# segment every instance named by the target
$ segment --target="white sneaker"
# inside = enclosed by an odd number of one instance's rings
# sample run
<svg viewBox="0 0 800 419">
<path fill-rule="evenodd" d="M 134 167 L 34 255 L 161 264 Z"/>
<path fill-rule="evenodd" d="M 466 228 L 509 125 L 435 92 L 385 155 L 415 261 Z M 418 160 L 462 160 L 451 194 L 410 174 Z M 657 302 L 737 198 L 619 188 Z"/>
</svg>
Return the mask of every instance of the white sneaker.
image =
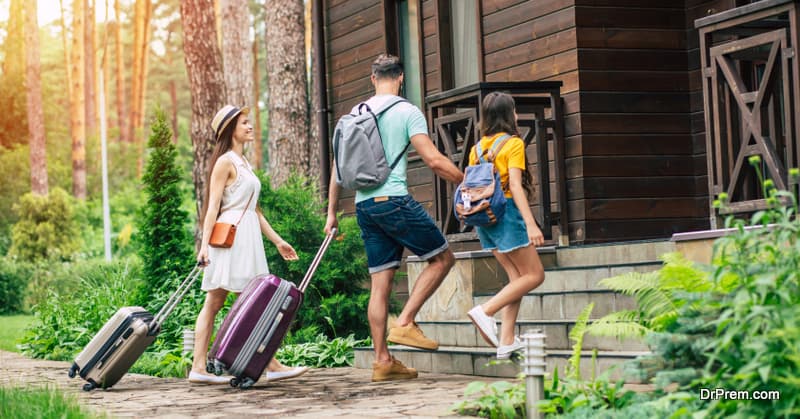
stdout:
<svg viewBox="0 0 800 419">
<path fill-rule="evenodd" d="M 188 380 L 189 382 L 197 384 L 214 384 L 212 385 L 226 384 L 230 383 L 231 377 L 229 376 L 219 376 L 199 373 L 192 371 L 189 373 Z"/>
<path fill-rule="evenodd" d="M 497 330 L 496 320 L 485 313 L 480 305 L 478 305 L 469 310 L 467 314 L 482 336 L 487 343 L 494 347 L 498 347 Z"/>
<path fill-rule="evenodd" d="M 302 366 L 304 367 L 295 367 L 289 370 L 283 371 L 267 371 L 266 377 L 269 382 L 278 381 L 297 377 L 307 372 L 310 368 Z"/>
<path fill-rule="evenodd" d="M 519 351 L 523 349 L 523 343 L 516 336 L 513 343 L 509 345 L 502 345 L 497 348 L 497 359 L 506 359 L 510 358 L 511 354 L 515 352 Z"/>
</svg>

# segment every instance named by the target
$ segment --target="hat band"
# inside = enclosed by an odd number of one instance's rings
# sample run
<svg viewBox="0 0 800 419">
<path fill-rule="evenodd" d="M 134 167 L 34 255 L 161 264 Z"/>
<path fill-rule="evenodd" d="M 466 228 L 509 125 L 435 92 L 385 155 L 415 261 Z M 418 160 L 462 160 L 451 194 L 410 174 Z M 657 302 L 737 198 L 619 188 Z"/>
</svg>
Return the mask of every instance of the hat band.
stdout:
<svg viewBox="0 0 800 419">
<path fill-rule="evenodd" d="M 218 139 L 221 132 L 227 124 L 226 124 L 232 116 L 241 111 L 240 110 L 240 109 L 236 107 L 232 107 L 234 108 L 226 114 L 223 118 L 220 124 L 215 133 L 215 138 Z"/>
</svg>

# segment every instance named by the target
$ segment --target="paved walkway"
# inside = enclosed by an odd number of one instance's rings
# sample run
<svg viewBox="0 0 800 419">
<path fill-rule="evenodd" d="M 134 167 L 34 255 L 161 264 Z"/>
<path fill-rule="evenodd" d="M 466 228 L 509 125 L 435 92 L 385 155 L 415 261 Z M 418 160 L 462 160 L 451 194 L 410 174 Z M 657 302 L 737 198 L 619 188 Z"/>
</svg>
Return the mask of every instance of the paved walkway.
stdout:
<svg viewBox="0 0 800 419">
<path fill-rule="evenodd" d="M 370 383 L 371 371 L 351 368 L 315 369 L 299 378 L 271 384 L 259 382 L 250 390 L 234 389 L 227 385 L 213 386 L 193 385 L 181 379 L 165 379 L 130 373 L 111 389 L 82 392 L 82 380 L 67 378 L 69 363 L 28 359 L 16 353 L 0 351 L 0 386 L 56 386 L 78 396 L 81 403 L 112 417 L 161 418 L 177 418 L 200 417 L 206 418 L 239 417 L 306 417 L 399 418 L 457 417 L 449 409 L 454 403 L 463 400 L 463 391 L 470 382 L 478 380 L 489 382 L 498 380 L 493 378 L 421 373 L 419 379 L 379 383 Z"/>
</svg>

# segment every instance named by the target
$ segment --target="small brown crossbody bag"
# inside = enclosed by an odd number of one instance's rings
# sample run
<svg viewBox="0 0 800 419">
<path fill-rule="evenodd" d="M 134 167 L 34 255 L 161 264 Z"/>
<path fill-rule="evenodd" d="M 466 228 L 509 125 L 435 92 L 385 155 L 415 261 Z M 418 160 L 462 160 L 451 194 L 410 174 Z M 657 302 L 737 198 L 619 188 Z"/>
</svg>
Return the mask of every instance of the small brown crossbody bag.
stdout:
<svg viewBox="0 0 800 419">
<path fill-rule="evenodd" d="M 249 205 L 255 192 L 252 193 L 236 224 L 232 224 L 216 222 L 214 225 L 209 241 L 209 246 L 219 248 L 229 248 L 233 245 L 237 227 L 249 207 Z"/>
</svg>

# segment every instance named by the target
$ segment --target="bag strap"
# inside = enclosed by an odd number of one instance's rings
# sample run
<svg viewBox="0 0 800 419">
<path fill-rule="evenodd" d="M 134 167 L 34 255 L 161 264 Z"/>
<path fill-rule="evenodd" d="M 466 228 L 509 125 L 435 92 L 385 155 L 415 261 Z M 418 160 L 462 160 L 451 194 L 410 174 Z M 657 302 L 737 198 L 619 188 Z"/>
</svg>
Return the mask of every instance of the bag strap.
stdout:
<svg viewBox="0 0 800 419">
<path fill-rule="evenodd" d="M 255 191 L 253 191 L 250 196 L 245 206 L 245 207 L 236 223 L 233 225 L 238 227 L 238 225 L 249 207 L 249 205 L 255 193 Z M 250 167 L 248 162 L 242 158 L 240 158 L 242 165 L 252 173 L 252 169 Z M 238 154 L 237 157 L 239 157 Z"/>
<path fill-rule="evenodd" d="M 481 152 L 480 140 L 475 144 L 476 150 L 476 154 L 478 157 L 480 163 L 486 163 L 483 156 L 486 156 L 489 162 L 493 162 L 494 158 L 498 155 L 500 151 L 505 144 L 512 136 L 508 134 L 504 134 L 495 140 L 490 148 Z"/>
<path fill-rule="evenodd" d="M 249 205 L 255 193 L 255 191 L 253 191 L 250 196 L 245 207 L 236 223 L 234 225 L 238 227 L 238 225 L 249 207 Z"/>
<path fill-rule="evenodd" d="M 386 102 L 374 112 L 368 106 L 365 101 L 358 105 L 358 111 L 360 115 L 361 113 L 362 106 L 372 113 L 377 127 L 377 117 L 391 108 L 400 103 L 410 103 L 409 101 L 399 96 L 395 96 Z M 401 152 L 392 162 L 389 167 L 391 171 L 397 166 L 402 158 L 406 153 L 410 145 L 410 139 L 409 141 Z M 378 129 L 379 134 L 381 137 L 381 141 L 383 144 L 382 135 L 380 135 L 380 129 Z"/>
</svg>

